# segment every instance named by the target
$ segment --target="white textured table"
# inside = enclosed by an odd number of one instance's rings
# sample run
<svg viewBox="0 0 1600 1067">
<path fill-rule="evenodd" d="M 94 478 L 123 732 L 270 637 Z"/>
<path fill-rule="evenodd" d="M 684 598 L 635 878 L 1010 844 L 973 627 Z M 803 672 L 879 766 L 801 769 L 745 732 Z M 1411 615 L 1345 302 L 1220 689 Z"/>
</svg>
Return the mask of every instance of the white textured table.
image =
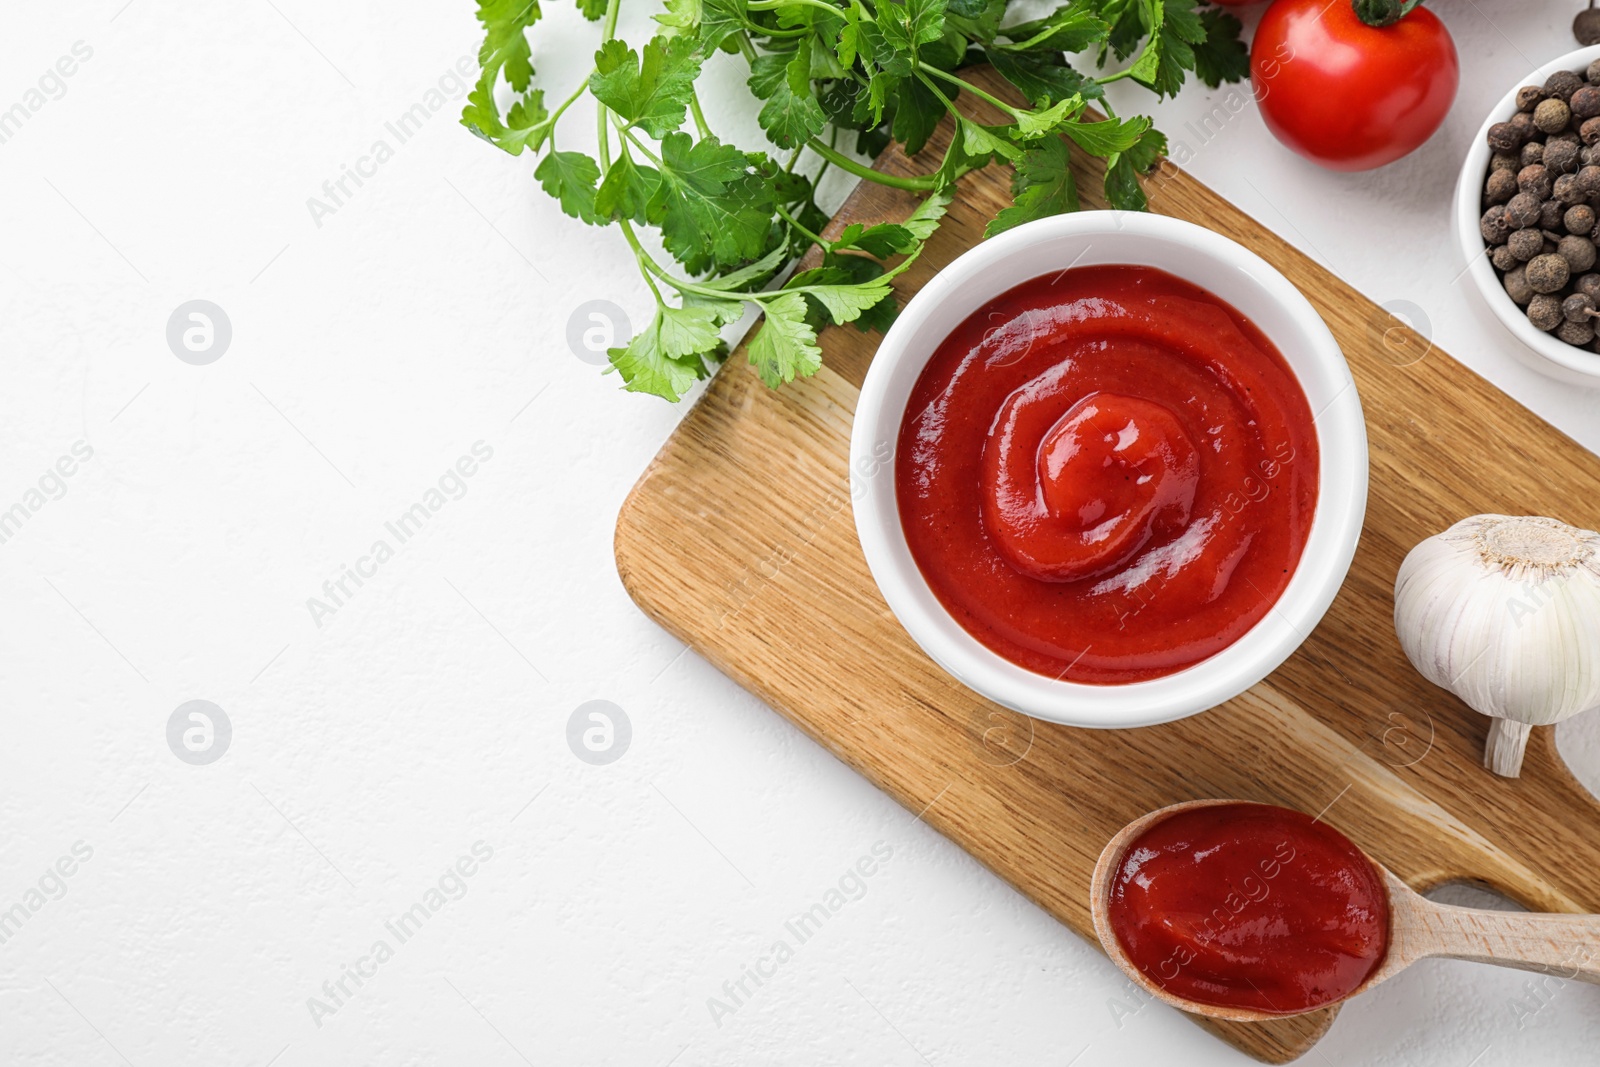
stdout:
<svg viewBox="0 0 1600 1067">
<path fill-rule="evenodd" d="M 617 389 L 566 348 L 568 317 L 587 300 L 610 300 L 641 316 L 648 299 L 618 236 L 564 219 L 535 187 L 530 165 L 483 146 L 457 125 L 458 81 L 478 43 L 470 3 L 338 6 L 259 0 L 206 9 L 160 0 L 13 9 L 0 45 L 0 597 L 0 1062 L 47 1065 L 719 1064 L 1221 1064 L 1247 1061 L 1169 1011 L 1144 1004 L 1105 960 L 639 616 L 615 579 L 609 541 L 616 508 L 681 411 Z M 1465 84 L 1447 127 L 1418 154 L 1373 176 L 1316 171 L 1276 146 L 1249 106 L 1201 140 L 1191 133 L 1216 102 L 1193 90 L 1155 109 L 1161 127 L 1196 150 L 1189 169 L 1379 302 L 1409 301 L 1435 341 L 1592 448 L 1600 448 L 1600 394 L 1558 385 L 1523 367 L 1465 290 L 1448 228 L 1447 193 L 1483 112 L 1519 74 L 1567 48 L 1573 1 L 1436 0 L 1463 54 Z M 1424 965 L 1345 1011 L 1312 1060 L 1430 1066 L 1590 1062 L 1600 1035 L 1600 992 L 1457 964 Z M 548 11 L 540 70 L 557 87 L 581 75 L 592 32 L 565 3 Z M 612 763 L 579 760 L 568 719 L 591 699 L 623 708 L 632 736 Z M 758 144 L 733 59 L 717 65 L 712 124 L 746 145 Z M 188 363 L 168 345 L 169 318 L 193 299 L 220 307 L 232 336 L 192 337 Z M 842 884 L 850 900 L 778 963 L 787 921 Z M 1600 779 L 1600 715 L 1564 726 L 1562 746 L 1591 782 Z M 638 7 L 623 22 L 636 40 L 649 12 Z M 845 877 L 876 849 L 870 878 Z"/>
</svg>

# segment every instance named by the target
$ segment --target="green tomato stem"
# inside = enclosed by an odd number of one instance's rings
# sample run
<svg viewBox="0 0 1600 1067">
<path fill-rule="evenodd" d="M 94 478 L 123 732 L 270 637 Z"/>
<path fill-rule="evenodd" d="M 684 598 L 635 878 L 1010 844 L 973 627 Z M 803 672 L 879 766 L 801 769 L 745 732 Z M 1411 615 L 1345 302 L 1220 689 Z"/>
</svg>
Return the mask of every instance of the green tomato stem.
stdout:
<svg viewBox="0 0 1600 1067">
<path fill-rule="evenodd" d="M 1376 28 L 1383 28 L 1397 23 L 1420 4 L 1422 0 L 1352 0 L 1353 9 L 1360 20 L 1367 25 Z"/>
</svg>

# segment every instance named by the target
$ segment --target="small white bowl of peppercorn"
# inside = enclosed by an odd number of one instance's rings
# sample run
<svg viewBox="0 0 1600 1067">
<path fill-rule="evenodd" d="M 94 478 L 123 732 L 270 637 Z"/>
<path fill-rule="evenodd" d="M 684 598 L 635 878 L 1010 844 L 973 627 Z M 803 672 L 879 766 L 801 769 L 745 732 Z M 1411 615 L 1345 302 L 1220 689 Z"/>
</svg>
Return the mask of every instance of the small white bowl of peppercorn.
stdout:
<svg viewBox="0 0 1600 1067">
<path fill-rule="evenodd" d="M 1600 261 L 1600 45 L 1566 54 L 1541 68 L 1510 91 L 1490 113 L 1467 156 L 1456 193 L 1457 230 L 1470 275 L 1493 313 L 1539 360 L 1533 365 L 1554 376 L 1578 384 L 1600 385 Z"/>
</svg>

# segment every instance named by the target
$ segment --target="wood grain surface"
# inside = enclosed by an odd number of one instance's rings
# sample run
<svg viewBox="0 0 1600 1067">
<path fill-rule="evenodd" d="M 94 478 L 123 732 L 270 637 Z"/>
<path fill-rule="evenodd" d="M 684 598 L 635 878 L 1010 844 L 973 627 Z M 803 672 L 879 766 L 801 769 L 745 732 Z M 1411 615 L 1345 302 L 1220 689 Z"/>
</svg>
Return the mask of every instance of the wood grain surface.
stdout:
<svg viewBox="0 0 1600 1067">
<path fill-rule="evenodd" d="M 1549 728 L 1536 729 L 1521 779 L 1497 779 L 1480 766 L 1488 721 L 1418 676 L 1403 656 L 1392 629 L 1392 586 L 1402 556 L 1415 543 L 1466 515 L 1482 512 L 1550 514 L 1590 528 L 1600 527 L 1600 460 L 1459 364 L 1203 185 L 1167 164 L 1145 182 L 1153 210 L 1208 226 L 1253 248 L 1301 289 L 1327 321 L 1351 365 L 1364 404 L 1371 445 L 1371 498 L 1363 538 L 1348 581 L 1323 623 L 1284 666 L 1249 692 L 1207 713 L 1170 725 L 1127 731 L 1082 730 L 1034 721 L 984 701 L 931 663 L 888 612 L 859 551 L 850 510 L 847 451 L 853 408 L 878 338 L 847 327 L 824 331 L 825 369 L 809 380 L 769 392 L 737 351 L 650 465 L 620 512 L 614 547 L 622 581 L 644 612 L 1073 930 L 1094 942 L 1087 892 L 1100 849 L 1124 824 L 1153 809 L 1186 799 L 1235 796 L 1319 813 L 1416 889 L 1461 879 L 1487 885 L 1538 911 L 1600 912 L 1600 806 L 1558 760 Z M 902 303 L 938 268 L 981 239 L 983 223 L 1010 200 L 1005 172 L 971 174 L 921 260 L 897 282 Z M 1263 1023 L 1197 1022 L 1263 1062 L 1284 1063 L 1308 1051 L 1334 1018 L 1327 1012 Z M 914 206 L 907 194 L 863 182 L 833 222 L 898 220 Z M 945 142 L 938 138 L 915 160 L 889 155 L 878 164 L 892 173 L 932 170 Z M 1088 207 L 1100 207 L 1098 168 L 1080 160 L 1079 184 Z"/>
</svg>

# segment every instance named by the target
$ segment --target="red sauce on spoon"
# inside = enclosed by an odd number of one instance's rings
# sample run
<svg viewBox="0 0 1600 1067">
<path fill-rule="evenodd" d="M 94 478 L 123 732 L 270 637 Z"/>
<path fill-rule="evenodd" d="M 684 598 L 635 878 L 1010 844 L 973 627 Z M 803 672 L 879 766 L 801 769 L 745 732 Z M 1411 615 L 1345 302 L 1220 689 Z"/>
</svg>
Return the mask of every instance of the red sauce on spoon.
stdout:
<svg viewBox="0 0 1600 1067">
<path fill-rule="evenodd" d="M 1119 945 L 1137 969 L 1168 994 L 1202 1004 L 1280 1014 L 1296 1013 L 1337 1002 L 1356 990 L 1382 963 L 1390 939 L 1388 895 L 1378 871 L 1360 850 L 1339 832 L 1297 811 L 1259 804 L 1232 803 L 1184 810 L 1153 824 L 1129 844 L 1110 884 L 1107 915 Z"/>
</svg>

